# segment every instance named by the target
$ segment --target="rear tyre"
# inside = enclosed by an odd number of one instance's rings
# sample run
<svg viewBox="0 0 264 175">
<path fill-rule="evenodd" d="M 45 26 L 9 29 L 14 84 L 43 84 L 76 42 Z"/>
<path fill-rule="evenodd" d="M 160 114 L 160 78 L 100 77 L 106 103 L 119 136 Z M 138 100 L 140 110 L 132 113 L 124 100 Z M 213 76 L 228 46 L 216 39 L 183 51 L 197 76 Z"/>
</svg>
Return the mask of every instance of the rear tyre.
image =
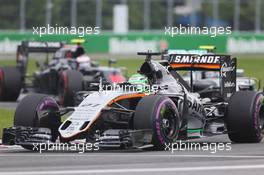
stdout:
<svg viewBox="0 0 264 175">
<path fill-rule="evenodd" d="M 178 111 L 173 101 L 169 98 L 164 96 L 158 95 L 147 96 L 142 98 L 139 102 L 136 108 L 134 118 L 134 128 L 138 130 L 141 129 L 151 129 L 153 133 L 152 140 L 152 144 L 154 145 L 154 149 L 164 149 L 167 144 L 175 142 L 177 138 L 179 130 L 180 120 Z"/>
<path fill-rule="evenodd" d="M 59 107 L 55 100 L 52 98 L 42 94 L 31 94 L 23 98 L 17 107 L 15 112 L 14 121 L 14 126 L 35 127 L 40 127 L 47 128 L 51 129 L 52 137 L 52 141 L 55 141 L 58 136 L 58 128 L 61 122 L 59 117 L 45 116 L 40 116 L 40 112 L 43 111 L 55 111 L 59 109 Z M 21 145 L 26 149 L 32 150 L 34 146 L 28 145 Z"/>
<path fill-rule="evenodd" d="M 22 77 L 20 71 L 15 67 L 4 67 L 0 68 L 0 100 L 5 101 L 16 101 L 20 93 L 22 85 Z"/>
<path fill-rule="evenodd" d="M 263 136 L 262 132 L 264 123 L 264 98 L 263 93 L 251 91 L 237 91 L 230 99 L 226 119 L 226 123 L 229 137 L 231 141 L 239 143 L 256 143 L 261 142 Z"/>
<path fill-rule="evenodd" d="M 82 84 L 83 78 L 82 74 L 78 71 L 74 70 L 67 70 L 62 72 L 60 77 L 59 84 L 59 96 L 60 104 L 66 106 L 74 106 L 75 103 L 74 100 L 75 93 L 82 90 Z"/>
</svg>

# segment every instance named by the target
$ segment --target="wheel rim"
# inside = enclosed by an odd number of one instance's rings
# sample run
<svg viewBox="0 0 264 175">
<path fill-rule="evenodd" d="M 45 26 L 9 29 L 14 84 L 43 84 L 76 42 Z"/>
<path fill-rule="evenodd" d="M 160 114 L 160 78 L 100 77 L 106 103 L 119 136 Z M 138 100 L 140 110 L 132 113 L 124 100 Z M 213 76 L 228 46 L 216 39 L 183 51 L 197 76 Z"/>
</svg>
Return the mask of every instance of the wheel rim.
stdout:
<svg viewBox="0 0 264 175">
<path fill-rule="evenodd" d="M 37 109 L 38 113 L 40 111 L 46 110 L 50 108 L 57 108 L 58 110 L 58 106 L 56 102 L 56 101 L 50 98 L 46 98 L 46 99 L 42 101 L 44 102 L 42 102 L 38 105 Z"/>
<path fill-rule="evenodd" d="M 262 99 L 261 103 L 260 101 L 259 113 L 258 111 L 259 119 L 259 129 L 262 130 L 263 130 L 264 124 L 264 100 L 263 102 L 264 99 Z"/>
<path fill-rule="evenodd" d="M 50 98 L 47 98 L 43 100 L 38 106 L 36 110 L 38 116 L 38 120 L 42 118 L 42 117 L 38 115 L 42 115 L 40 114 L 44 115 L 40 112 L 47 111 L 55 111 L 59 109 L 59 107 L 55 100 L 54 100 Z M 39 121 L 40 123 L 42 122 L 40 121 Z"/>
<path fill-rule="evenodd" d="M 261 140 L 263 136 L 264 117 L 264 98 L 262 94 L 259 94 L 256 99 L 257 99 L 255 105 L 254 119 L 253 122 L 256 133 L 256 138 L 257 136 L 258 140 Z"/>
<path fill-rule="evenodd" d="M 164 103 L 160 109 L 159 113 L 159 117 L 161 121 L 161 132 L 165 140 L 172 140 L 174 139 L 176 134 L 177 134 L 177 118 L 175 112 L 175 110 L 170 103 Z"/>
</svg>

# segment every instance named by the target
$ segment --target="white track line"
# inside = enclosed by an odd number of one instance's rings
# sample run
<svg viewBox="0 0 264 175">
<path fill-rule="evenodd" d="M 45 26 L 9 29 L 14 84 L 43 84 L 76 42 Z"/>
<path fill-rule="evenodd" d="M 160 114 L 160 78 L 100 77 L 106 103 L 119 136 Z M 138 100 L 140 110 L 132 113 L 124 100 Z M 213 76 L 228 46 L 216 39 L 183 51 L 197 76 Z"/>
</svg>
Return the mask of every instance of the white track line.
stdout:
<svg viewBox="0 0 264 175">
<path fill-rule="evenodd" d="M 261 165 L 244 165 L 224 166 L 211 166 L 193 167 L 189 167 L 169 168 L 143 168 L 115 169 L 108 169 L 96 170 L 98 169 L 90 170 L 64 170 L 44 171 L 25 171 L 21 172 L 17 171 L 10 172 L 0 172 L 0 175 L 25 175 L 40 174 L 38 175 L 47 174 L 96 174 L 121 173 L 137 173 L 158 172 L 186 172 L 201 171 L 205 171 L 224 170 L 222 171 L 231 170 L 243 170 L 248 169 L 246 170 L 255 169 L 264 169 L 264 164 L 259 164 Z"/>
<path fill-rule="evenodd" d="M 113 153 L 109 154 L 110 153 L 104 154 L 105 153 L 99 154 L 91 154 L 87 153 L 83 154 L 75 153 L 70 154 L 66 153 L 60 154 L 55 153 L 53 154 L 44 154 L 46 153 L 38 154 L 40 153 L 32 154 L 27 154 L 25 151 L 22 155 L 22 153 L 17 154 L 15 153 L 2 153 L 1 152 L 0 157 L 74 157 L 90 157 L 141 157 L 173 157 L 192 158 L 245 158 L 245 159 L 249 158 L 253 158 L 264 159 L 264 156 L 244 155 L 213 155 L 215 154 L 209 155 L 201 155 L 185 154 L 181 155 L 171 154 L 162 155 L 144 154 L 136 154 L 138 153 L 130 154 L 123 153 L 117 154 Z"/>
</svg>

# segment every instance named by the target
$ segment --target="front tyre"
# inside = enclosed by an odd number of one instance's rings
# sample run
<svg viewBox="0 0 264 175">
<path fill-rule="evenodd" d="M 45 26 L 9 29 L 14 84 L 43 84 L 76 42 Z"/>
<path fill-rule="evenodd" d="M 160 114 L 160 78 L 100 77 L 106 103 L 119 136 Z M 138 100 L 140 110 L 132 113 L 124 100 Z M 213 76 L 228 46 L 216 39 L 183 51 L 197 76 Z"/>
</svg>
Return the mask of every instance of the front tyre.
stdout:
<svg viewBox="0 0 264 175">
<path fill-rule="evenodd" d="M 227 110 L 226 123 L 229 137 L 231 141 L 239 143 L 258 143 L 262 141 L 263 135 L 262 131 L 264 124 L 264 98 L 263 93 L 251 91 L 238 91 L 230 98 L 229 105 Z"/>
<path fill-rule="evenodd" d="M 134 118 L 134 127 L 136 130 L 145 129 L 151 129 L 153 133 L 152 139 L 152 143 L 155 149 L 164 149 L 166 144 L 175 142 L 177 138 L 179 130 L 180 122 L 179 114 L 177 109 L 174 103 L 170 98 L 160 95 L 151 95 L 142 98 L 139 102 L 136 108 Z"/>
<path fill-rule="evenodd" d="M 55 111 L 59 110 L 59 107 L 55 100 L 52 98 L 42 94 L 31 94 L 23 98 L 17 107 L 15 112 L 14 121 L 14 126 L 35 127 L 39 127 L 48 128 L 51 130 L 52 136 L 52 141 L 55 141 L 58 136 L 58 128 L 61 122 L 59 117 L 51 116 L 41 116 L 41 111 L 52 112 L 50 111 Z M 32 150 L 34 146 L 30 145 L 21 145 L 26 149 Z"/>
</svg>

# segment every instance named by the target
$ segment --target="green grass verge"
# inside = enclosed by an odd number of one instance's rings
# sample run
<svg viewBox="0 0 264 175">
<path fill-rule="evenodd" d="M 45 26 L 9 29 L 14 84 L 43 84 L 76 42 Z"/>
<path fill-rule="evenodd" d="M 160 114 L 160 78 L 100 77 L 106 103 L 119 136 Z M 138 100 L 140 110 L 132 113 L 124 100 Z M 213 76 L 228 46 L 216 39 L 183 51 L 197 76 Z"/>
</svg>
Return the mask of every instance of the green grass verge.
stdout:
<svg viewBox="0 0 264 175">
<path fill-rule="evenodd" d="M 245 75 L 250 77 L 254 77 L 260 80 L 261 82 L 261 87 L 263 87 L 264 85 L 264 57 L 263 59 L 259 59 L 254 58 L 250 59 L 238 59 L 238 68 L 243 68 L 245 71 Z"/>
<path fill-rule="evenodd" d="M 3 128 L 5 128 L 13 126 L 13 122 L 14 112 L 16 110 L 8 109 L 1 109 L 0 107 L 0 138 L 2 138 L 2 134 Z"/>
</svg>

